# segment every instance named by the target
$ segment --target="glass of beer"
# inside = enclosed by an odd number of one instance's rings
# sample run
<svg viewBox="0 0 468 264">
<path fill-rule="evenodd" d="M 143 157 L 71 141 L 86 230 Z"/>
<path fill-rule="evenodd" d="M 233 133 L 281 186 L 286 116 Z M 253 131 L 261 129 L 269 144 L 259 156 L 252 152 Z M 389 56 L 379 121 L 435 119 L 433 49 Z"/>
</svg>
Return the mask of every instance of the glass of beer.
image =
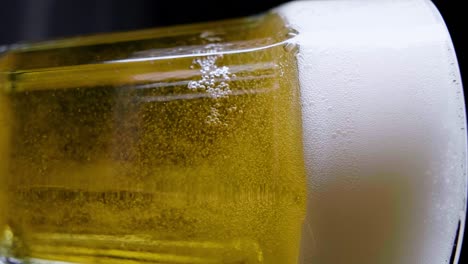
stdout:
<svg viewBox="0 0 468 264">
<path fill-rule="evenodd" d="M 57 264 L 88 263 L 132 264 L 145 263 L 186 264 L 354 264 L 397 263 L 401 264 L 457 262 L 460 235 L 464 227 L 466 188 L 466 147 L 464 102 L 458 67 L 450 38 L 437 10 L 427 0 L 404 1 L 314 1 L 292 2 L 257 16 L 230 20 L 129 32 L 104 34 L 8 46 L 0 56 L 0 263 Z"/>
</svg>

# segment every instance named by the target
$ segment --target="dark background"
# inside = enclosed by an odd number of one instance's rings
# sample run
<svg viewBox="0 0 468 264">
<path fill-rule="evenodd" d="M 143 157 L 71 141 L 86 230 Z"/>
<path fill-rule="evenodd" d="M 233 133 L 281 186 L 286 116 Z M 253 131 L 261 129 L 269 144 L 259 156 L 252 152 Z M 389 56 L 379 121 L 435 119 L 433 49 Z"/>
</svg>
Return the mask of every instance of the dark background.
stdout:
<svg viewBox="0 0 468 264">
<path fill-rule="evenodd" d="M 217 1 L 191 0 L 186 1 L 170 0 L 21 0 L 0 0 L 0 45 L 28 41 L 34 41 L 83 34 L 114 31 L 121 31 L 169 25 L 221 19 L 225 18 L 245 16 L 261 12 L 288 1 L 284 0 L 221 0 Z M 466 15 L 462 6 L 463 1 L 457 0 L 433 0 L 445 19 L 453 40 L 462 72 L 462 76 L 466 76 L 465 71 L 467 67 L 467 41 L 463 39 L 464 27 L 462 22 Z M 468 263 L 468 245 L 465 246 L 459 263 Z"/>
</svg>

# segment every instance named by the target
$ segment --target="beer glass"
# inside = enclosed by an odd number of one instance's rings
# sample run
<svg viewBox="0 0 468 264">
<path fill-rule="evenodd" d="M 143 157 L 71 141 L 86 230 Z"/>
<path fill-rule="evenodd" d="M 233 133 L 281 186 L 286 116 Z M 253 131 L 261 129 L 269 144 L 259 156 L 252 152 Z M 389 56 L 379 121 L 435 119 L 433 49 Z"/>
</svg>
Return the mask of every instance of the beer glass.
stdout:
<svg viewBox="0 0 468 264">
<path fill-rule="evenodd" d="M 4 47 L 0 61 L 0 263 L 63 264 L 79 263 L 254 264 L 375 264 L 456 263 L 464 226 L 466 199 L 466 157 L 465 112 L 461 81 L 453 46 L 441 16 L 430 1 L 332 1 L 293 1 L 258 16 L 222 21 L 127 32 L 103 34 Z"/>
</svg>

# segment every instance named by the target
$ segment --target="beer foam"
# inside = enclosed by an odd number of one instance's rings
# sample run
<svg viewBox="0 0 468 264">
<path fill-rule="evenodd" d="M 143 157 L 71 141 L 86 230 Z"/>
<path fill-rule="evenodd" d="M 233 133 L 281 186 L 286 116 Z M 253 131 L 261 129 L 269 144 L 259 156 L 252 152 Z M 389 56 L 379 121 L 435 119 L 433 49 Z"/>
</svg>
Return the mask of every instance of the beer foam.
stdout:
<svg viewBox="0 0 468 264">
<path fill-rule="evenodd" d="M 343 264 L 389 263 L 410 264 L 418 263 L 433 264 L 448 263 L 452 253 L 452 246 L 459 232 L 463 235 L 466 201 L 466 126 L 462 84 L 455 54 L 449 34 L 439 13 L 429 0 L 326 1 L 297 1 L 282 6 L 275 10 L 299 33 L 293 40 L 299 45 L 298 64 L 301 89 L 305 155 L 308 177 L 308 207 L 302 242 L 302 263 Z"/>
</svg>

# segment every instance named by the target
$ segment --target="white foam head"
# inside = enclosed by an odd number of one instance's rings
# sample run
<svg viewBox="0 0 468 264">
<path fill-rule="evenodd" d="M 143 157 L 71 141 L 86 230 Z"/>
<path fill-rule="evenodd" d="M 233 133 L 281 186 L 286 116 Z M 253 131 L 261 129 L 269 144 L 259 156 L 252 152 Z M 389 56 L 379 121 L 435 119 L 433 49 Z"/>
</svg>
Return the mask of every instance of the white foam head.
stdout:
<svg viewBox="0 0 468 264">
<path fill-rule="evenodd" d="M 308 209 L 302 246 L 302 263 L 339 264 L 381 264 L 386 263 L 413 264 L 417 263 L 432 264 L 448 263 L 459 224 L 463 233 L 466 193 L 466 126 L 462 86 L 457 62 L 451 40 L 441 16 L 429 0 L 332 1 L 299 1 L 284 5 L 276 10 L 300 34 L 292 40 L 299 44 L 298 66 L 302 97 L 304 140 L 309 192 Z"/>
</svg>

